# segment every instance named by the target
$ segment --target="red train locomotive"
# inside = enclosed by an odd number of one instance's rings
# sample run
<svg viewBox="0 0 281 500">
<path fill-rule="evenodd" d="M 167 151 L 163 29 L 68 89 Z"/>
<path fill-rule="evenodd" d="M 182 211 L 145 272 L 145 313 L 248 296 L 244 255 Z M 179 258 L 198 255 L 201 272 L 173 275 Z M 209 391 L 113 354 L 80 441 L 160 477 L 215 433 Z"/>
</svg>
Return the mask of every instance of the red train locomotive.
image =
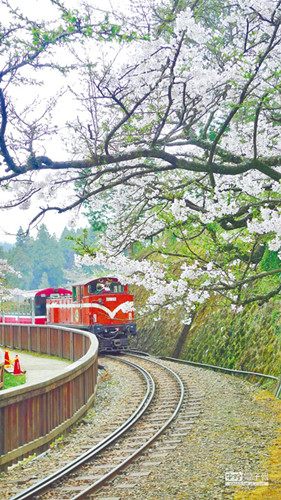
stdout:
<svg viewBox="0 0 281 500">
<path fill-rule="evenodd" d="M 134 322 L 134 297 L 128 292 L 128 285 L 122 285 L 115 277 L 102 277 L 81 282 L 73 285 L 72 292 L 64 288 L 52 288 L 36 291 L 24 292 L 23 296 L 25 303 L 29 301 L 30 314 L 20 314 L 0 315 L 0 322 L 19 324 L 47 324 L 67 326 L 75 326 L 75 328 L 89 330 L 99 338 L 99 351 L 118 351 L 126 349 L 128 344 L 128 335 L 136 335 L 136 326 Z"/>
<path fill-rule="evenodd" d="M 47 323 L 52 324 L 58 324 L 66 326 L 72 325 L 78 328 L 89 330 L 98 337 L 100 346 L 100 351 L 118 351 L 126 349 L 128 342 L 128 336 L 136 334 L 136 326 L 134 322 L 134 310 L 133 295 L 129 294 L 128 289 L 128 285 L 122 285 L 117 278 L 109 277 L 96 278 L 98 279 L 87 280 L 73 285 L 72 298 L 68 297 L 50 297 L 47 301 Z"/>
</svg>

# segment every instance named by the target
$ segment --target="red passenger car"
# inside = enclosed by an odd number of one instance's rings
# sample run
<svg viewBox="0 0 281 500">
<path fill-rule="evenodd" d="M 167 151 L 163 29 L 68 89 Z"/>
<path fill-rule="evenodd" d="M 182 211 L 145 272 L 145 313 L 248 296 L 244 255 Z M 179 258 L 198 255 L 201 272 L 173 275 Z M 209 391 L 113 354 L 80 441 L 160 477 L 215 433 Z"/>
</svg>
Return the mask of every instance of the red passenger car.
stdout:
<svg viewBox="0 0 281 500">
<path fill-rule="evenodd" d="M 117 351 L 126 349 L 128 342 L 128 336 L 136 334 L 136 326 L 134 322 L 134 299 L 133 295 L 129 294 L 128 285 L 122 285 L 117 278 L 109 277 L 96 278 L 98 279 L 87 280 L 73 285 L 72 293 L 72 297 L 55 298 L 51 297 L 47 301 L 47 313 L 48 323 L 53 324 L 60 324 L 66 326 L 72 325 L 78 328 L 88 329 L 98 337 L 100 345 L 100 351 Z"/>
<path fill-rule="evenodd" d="M 13 312 L 9 314 L 3 313 L 5 314 L 0 315 L 0 323 L 19 324 L 35 324 L 42 325 L 46 324 L 47 320 L 46 311 L 46 300 L 51 297 L 55 298 L 69 296 L 73 295 L 70 290 L 63 288 L 55 288 L 51 287 L 44 289 L 40 290 L 28 291 L 22 291 L 22 296 L 20 293 L 18 296 L 25 300 L 25 304 L 28 300 L 27 309 L 29 309 L 29 313 L 25 314 L 19 313 L 17 314 Z"/>
</svg>

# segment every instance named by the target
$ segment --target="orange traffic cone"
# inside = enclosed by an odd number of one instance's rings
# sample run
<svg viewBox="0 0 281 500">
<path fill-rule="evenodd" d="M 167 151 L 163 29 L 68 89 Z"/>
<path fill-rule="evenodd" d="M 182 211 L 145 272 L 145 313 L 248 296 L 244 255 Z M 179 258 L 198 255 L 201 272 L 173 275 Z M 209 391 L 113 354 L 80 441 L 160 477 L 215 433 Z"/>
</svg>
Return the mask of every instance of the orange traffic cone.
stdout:
<svg viewBox="0 0 281 500">
<path fill-rule="evenodd" d="M 21 370 L 21 369 L 18 355 L 16 355 L 14 362 L 14 369 L 13 374 L 15 375 L 19 375 L 24 373 L 26 372 Z"/>
<path fill-rule="evenodd" d="M 7 350 L 5 350 L 4 357 L 4 364 L 5 368 L 7 368 L 11 367 L 11 363 L 9 355 L 9 351 Z"/>
</svg>

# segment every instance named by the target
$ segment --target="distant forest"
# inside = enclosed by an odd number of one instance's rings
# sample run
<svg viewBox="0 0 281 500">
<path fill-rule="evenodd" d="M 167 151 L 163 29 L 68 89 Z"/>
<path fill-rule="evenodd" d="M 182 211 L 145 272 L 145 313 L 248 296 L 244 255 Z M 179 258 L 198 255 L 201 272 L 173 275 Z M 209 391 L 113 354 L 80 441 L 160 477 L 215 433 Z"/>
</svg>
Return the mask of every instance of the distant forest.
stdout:
<svg viewBox="0 0 281 500">
<path fill-rule="evenodd" d="M 13 268 L 20 273 L 20 277 L 10 275 L 8 279 L 10 286 L 22 289 L 29 290 L 66 285 L 75 279 L 74 251 L 75 243 L 75 239 L 81 237 L 83 229 L 73 230 L 65 228 L 60 237 L 50 234 L 46 226 L 42 224 L 39 229 L 36 237 L 26 236 L 21 228 L 19 228 L 15 244 L 11 246 L 0 242 L 0 259 L 6 259 Z M 88 237 L 90 242 L 94 242 L 94 236 L 91 231 Z"/>
</svg>

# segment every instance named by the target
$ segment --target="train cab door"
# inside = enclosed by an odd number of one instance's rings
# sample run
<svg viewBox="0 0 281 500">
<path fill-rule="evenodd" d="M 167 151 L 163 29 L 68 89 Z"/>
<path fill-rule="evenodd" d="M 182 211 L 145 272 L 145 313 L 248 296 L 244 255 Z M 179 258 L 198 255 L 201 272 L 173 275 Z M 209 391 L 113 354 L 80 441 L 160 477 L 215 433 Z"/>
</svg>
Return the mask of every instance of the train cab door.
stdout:
<svg viewBox="0 0 281 500">
<path fill-rule="evenodd" d="M 82 287 L 79 285 L 75 285 L 72 290 L 74 307 L 72 309 L 72 320 L 73 324 L 81 324 L 81 311 L 82 291 Z"/>
<path fill-rule="evenodd" d="M 36 317 L 41 316 L 46 316 L 46 295 L 37 295 L 39 296 L 35 296 L 34 303 L 34 313 Z"/>
</svg>

